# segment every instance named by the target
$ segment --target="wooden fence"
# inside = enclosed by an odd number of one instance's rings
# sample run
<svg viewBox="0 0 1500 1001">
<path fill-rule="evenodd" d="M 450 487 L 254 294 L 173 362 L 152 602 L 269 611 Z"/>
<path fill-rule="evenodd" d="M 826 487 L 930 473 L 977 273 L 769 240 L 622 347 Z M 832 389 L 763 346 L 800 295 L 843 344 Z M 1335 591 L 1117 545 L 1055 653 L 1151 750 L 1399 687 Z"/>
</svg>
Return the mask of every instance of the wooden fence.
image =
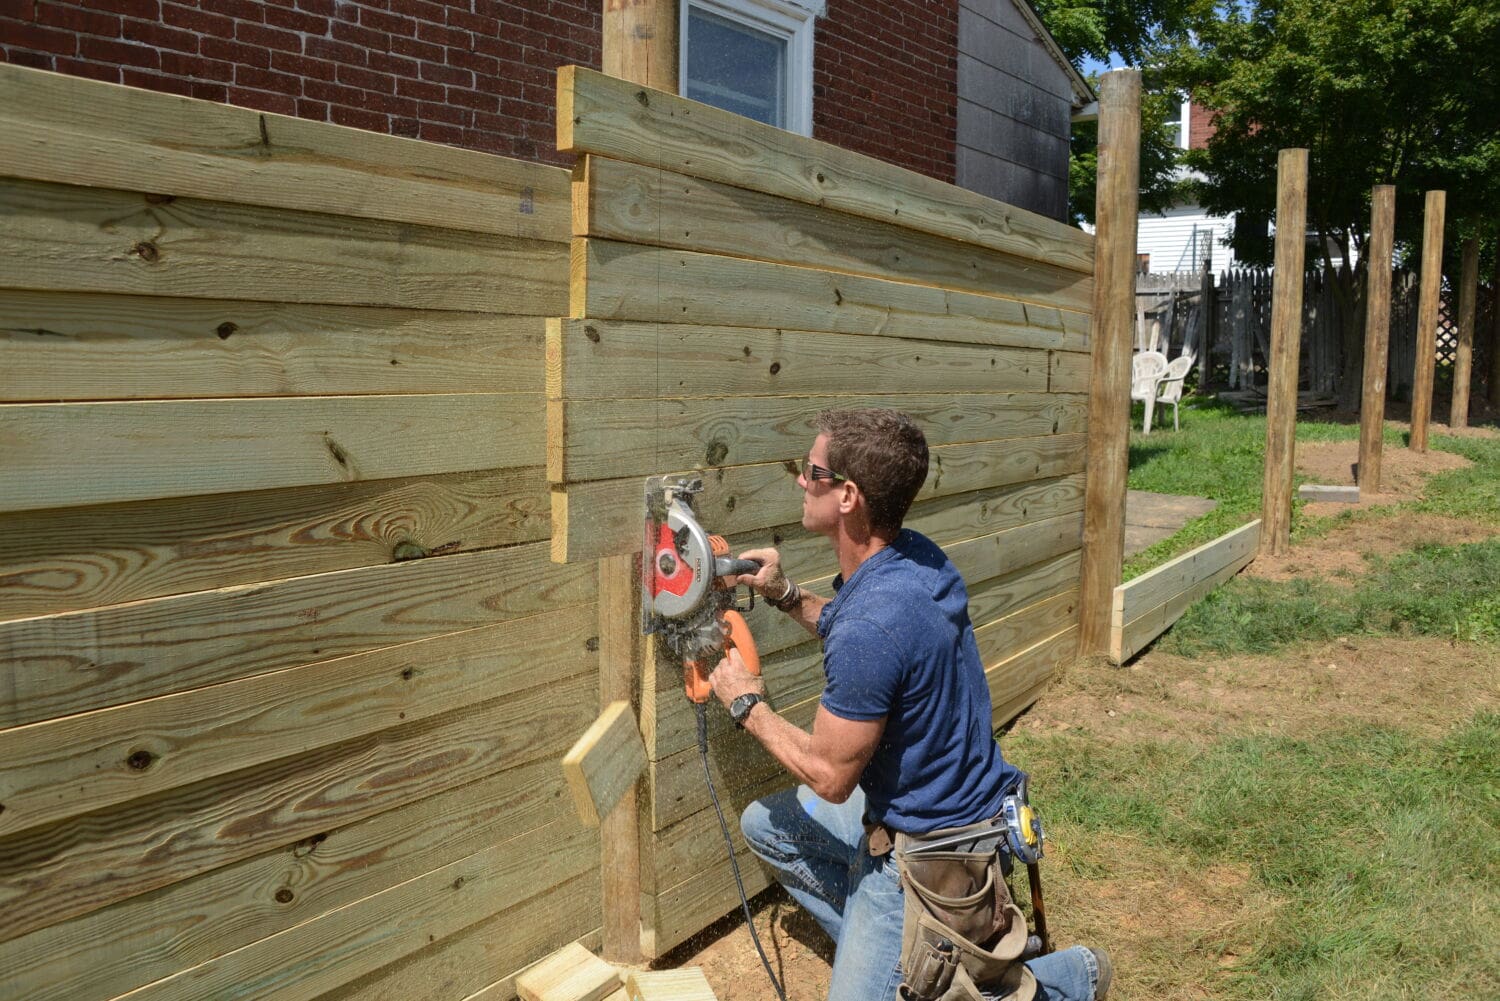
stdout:
<svg viewBox="0 0 1500 1001">
<path fill-rule="evenodd" d="M 519 969 L 571 940 L 600 941 L 601 837 L 574 820 L 559 758 L 597 713 L 603 659 L 616 653 L 598 561 L 638 551 L 646 475 L 702 470 L 704 522 L 739 546 L 775 541 L 802 581 L 825 592 L 834 572 L 824 544 L 801 531 L 793 472 L 821 408 L 886 403 L 914 413 L 930 434 L 934 465 L 909 523 L 944 545 L 965 576 L 999 722 L 1026 706 L 1076 648 L 1094 242 L 1079 231 L 882 163 L 584 70 L 563 72 L 560 145 L 584 155 L 575 173 L 417 142 L 0 65 L 0 708 L 0 997 L 72 1001 L 202 999 L 504 1001 Z M 736 901 L 704 787 L 677 671 L 653 660 L 635 683 L 651 766 L 640 803 L 641 920 L 647 952 L 658 954 L 730 910 Z M 820 649 L 780 616 L 760 612 L 753 621 L 777 706 L 806 725 L 822 683 Z M 730 810 L 788 779 L 715 712 L 712 763 Z"/>
<path fill-rule="evenodd" d="M 595 575 L 550 561 L 543 407 L 544 316 L 566 311 L 569 180 L 564 170 L 2 65 L 0 69 L 0 589 L 0 997 L 36 1001 L 211 999 L 507 998 L 517 969 L 600 925 L 596 835 L 574 820 L 557 759 L 596 712 Z"/>
<path fill-rule="evenodd" d="M 825 541 L 802 530 L 795 468 L 815 434 L 811 420 L 823 408 L 888 404 L 916 415 L 933 445 L 932 472 L 907 523 L 943 544 L 965 577 L 998 720 L 1008 719 L 1036 697 L 1055 666 L 1075 653 L 1093 242 L 1081 232 L 865 157 L 585 70 L 563 71 L 560 145 L 586 155 L 575 172 L 572 318 L 555 325 L 549 345 L 549 461 L 559 559 L 586 560 L 639 549 L 644 474 L 698 470 L 705 478 L 700 513 L 736 547 L 777 543 L 792 574 L 825 594 L 836 570 Z M 651 765 L 641 808 L 641 884 L 647 953 L 660 954 L 737 905 L 704 779 L 679 668 L 663 661 L 646 669 L 640 709 Z M 823 681 L 820 645 L 779 612 L 759 611 L 751 617 L 772 698 L 788 719 L 809 726 Z M 792 780 L 758 745 L 714 712 L 711 755 L 715 781 L 731 818 L 752 798 Z M 738 841 L 750 893 L 767 882 Z"/>
</svg>

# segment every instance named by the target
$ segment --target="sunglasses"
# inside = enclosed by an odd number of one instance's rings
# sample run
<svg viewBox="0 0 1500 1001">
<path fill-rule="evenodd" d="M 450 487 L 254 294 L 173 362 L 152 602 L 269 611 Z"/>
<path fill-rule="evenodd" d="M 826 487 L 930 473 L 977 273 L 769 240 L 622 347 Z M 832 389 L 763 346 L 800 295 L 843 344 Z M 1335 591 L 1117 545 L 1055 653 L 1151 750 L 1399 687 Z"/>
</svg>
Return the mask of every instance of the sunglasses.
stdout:
<svg viewBox="0 0 1500 1001">
<path fill-rule="evenodd" d="M 809 483 L 821 480 L 828 480 L 838 482 L 849 482 L 848 477 L 814 463 L 804 458 L 801 469 L 802 477 Z"/>
</svg>

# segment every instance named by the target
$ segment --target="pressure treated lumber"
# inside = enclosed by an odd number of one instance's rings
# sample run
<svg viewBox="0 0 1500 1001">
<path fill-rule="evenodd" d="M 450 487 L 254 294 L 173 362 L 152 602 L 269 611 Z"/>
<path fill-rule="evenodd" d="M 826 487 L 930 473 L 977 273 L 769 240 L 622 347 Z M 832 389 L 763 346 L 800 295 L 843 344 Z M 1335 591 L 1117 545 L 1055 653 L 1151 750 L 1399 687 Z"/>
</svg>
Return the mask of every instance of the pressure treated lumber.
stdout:
<svg viewBox="0 0 1500 1001">
<path fill-rule="evenodd" d="M 0 399 L 8 402 L 413 393 L 535 393 L 542 382 L 544 320 L 536 316 L 507 317 L 487 313 L 6 290 L 0 290 Z"/>
<path fill-rule="evenodd" d="M 1091 376 L 1088 411 L 1089 433 L 1079 627 L 1080 655 L 1101 654 L 1107 646 L 1109 599 L 1122 574 L 1130 403 L 1130 372 L 1135 308 L 1136 242 L 1140 131 L 1140 72 L 1116 69 L 1100 77 L 1099 166 L 1096 205 L 1096 249 Z"/>
<path fill-rule="evenodd" d="M 1084 439 L 1079 433 L 973 442 L 931 447 L 929 472 L 918 501 L 982 488 L 1040 480 L 1082 472 L 1084 465 Z M 569 485 L 552 491 L 552 556 L 557 562 L 575 562 L 606 554 L 638 551 L 643 505 L 638 479 L 624 477 Z M 726 535 L 783 525 L 800 518 L 800 494 L 795 487 L 795 462 L 753 464 L 711 470 L 699 467 L 694 474 L 704 477 L 706 491 L 696 499 L 700 517 Z"/>
<path fill-rule="evenodd" d="M 626 979 L 626 989 L 631 1001 L 716 1001 L 716 997 L 701 969 L 696 966 L 670 970 L 632 971 Z"/>
<path fill-rule="evenodd" d="M 569 735 L 585 723 L 598 665 L 580 657 L 579 668 L 585 672 L 455 712 L 274 761 L 255 769 L 253 783 L 240 773 L 223 776 L 10 837 L 0 861 L 0 905 L 8 917 L 0 939 L 15 937 L 188 879 L 233 862 L 296 843 L 451 788 L 538 760 L 549 760 L 553 776 Z"/>
<path fill-rule="evenodd" d="M 610 478 L 696 466 L 719 467 L 779 460 L 800 460 L 816 433 L 812 422 L 822 409 L 852 405 L 849 397 L 812 396 L 808 397 L 739 397 L 728 399 L 693 399 L 548 401 L 548 475 L 553 484 Z M 931 446 L 989 439 L 1077 433 L 1085 430 L 1085 396 L 1073 394 L 1019 393 L 949 394 L 871 395 L 860 397 L 861 405 L 895 407 L 911 415 L 925 431 Z"/>
<path fill-rule="evenodd" d="M 1434 190 L 1426 193 L 1425 203 L 1414 378 L 1412 392 L 1410 450 L 1426 453 L 1432 405 L 1435 372 L 1436 332 L 1440 303 L 1442 275 L 1442 252 L 1446 198 L 1446 192 Z"/>
<path fill-rule="evenodd" d="M 878 221 L 694 176 L 591 155 L 583 159 L 574 171 L 574 234 L 788 264 L 1045 303 L 1071 292 L 1085 296 L 1092 285 L 1091 276 L 1041 260 L 1029 260 L 913 230 L 908 220 Z"/>
<path fill-rule="evenodd" d="M 890 338 L 874 341 L 858 335 L 686 324 L 564 319 L 547 323 L 547 391 L 550 399 L 591 399 L 725 397 L 756 395 L 866 395 L 888 393 L 1044 392 L 1049 388 L 1049 360 L 1062 356 L 1042 349 L 1061 342 L 1061 331 L 1024 327 L 1024 333 L 1035 334 L 1035 346 L 976 345 Z M 1082 387 L 1057 391 L 1087 391 Z"/>
<path fill-rule="evenodd" d="M 558 75 L 558 147 L 564 152 L 591 153 L 664 168 L 881 221 L 897 220 L 912 229 L 1090 273 L 1092 240 L 1078 229 L 895 166 L 657 90 L 614 79 L 582 67 L 563 66 Z"/>
<path fill-rule="evenodd" d="M 0 587 L 4 588 L 3 616 L 20 618 L 197 591 L 543 540 L 550 532 L 550 505 L 543 468 L 537 467 L 436 475 L 113 504 L 106 519 L 93 507 L 52 509 L 0 514 Z"/>
<path fill-rule="evenodd" d="M 1469 236 L 1463 244 L 1457 323 L 1457 334 L 1449 426 L 1453 428 L 1468 428 L 1468 415 L 1473 367 L 1473 354 L 1478 283 L 1479 249 L 1479 237 Z"/>
<path fill-rule="evenodd" d="M 1257 519 L 1185 554 L 1115 589 L 1111 624 L 1110 660 L 1122 665 L 1173 624 L 1190 605 L 1220 583 L 1236 574 L 1253 560 L 1258 549 L 1262 523 Z"/>
<path fill-rule="evenodd" d="M 202 963 L 498 843 L 566 817 L 569 809 L 554 759 L 540 758 L 422 798 L 404 798 L 391 808 L 342 826 L 333 826 L 306 840 L 269 844 L 263 852 L 91 912 L 0 943 L 0 996 L 55 1001 L 112 997 Z M 591 895 L 563 919 L 544 923 L 541 930 L 556 934 L 558 928 L 581 927 L 598 919 L 598 896 Z M 536 935 L 529 926 L 517 925 L 496 942 L 524 943 Z M 491 980 L 538 956 L 533 950 L 492 971 Z"/>
<path fill-rule="evenodd" d="M 1283 554 L 1290 546 L 1293 482 L 1295 463 L 1295 429 L 1298 394 L 1298 369 L 1302 321 L 1302 300 L 1305 248 L 1308 154 L 1306 149 L 1284 149 L 1279 154 L 1276 252 L 1273 288 L 1267 403 L 1267 425 L 1262 498 L 1260 551 L 1275 555 Z"/>
<path fill-rule="evenodd" d="M 1090 385 L 1092 365 L 1091 357 L 1088 353 L 1060 351 L 1049 351 L 1047 391 L 1053 393 L 1087 393 Z"/>
<path fill-rule="evenodd" d="M 143 1001 L 216 1001 L 252 982 L 288 1001 L 311 1001 L 320 994 L 460 930 L 504 908 L 548 892 L 592 865 L 594 834 L 566 821 L 498 844 L 346 907 L 326 914 L 177 975 L 142 987 L 135 995 Z"/>
<path fill-rule="evenodd" d="M 296 212 L 189 198 L 173 198 L 133 192 L 0 179 L 0 215 L 6 218 L 6 240 L 0 243 L 0 272 L 7 287 L 35 290 L 441 309 L 557 316 L 566 301 L 566 273 L 562 268 L 564 249 L 555 243 L 308 212 Z"/>
<path fill-rule="evenodd" d="M 7 65 L 0 66 L 0 174 L 69 184 L 205 198 L 543 240 L 566 240 L 569 199 L 567 172 L 560 168 L 329 124 Z"/>
<path fill-rule="evenodd" d="M 598 564 L 598 620 L 601 706 L 622 703 L 631 707 L 630 725 L 638 728 L 639 706 L 643 705 L 642 687 L 643 665 L 656 659 L 653 641 L 641 634 L 641 580 L 639 553 L 601 559 Z M 619 964 L 635 964 L 641 961 L 641 899 L 642 867 L 639 825 L 639 782 L 634 782 L 601 820 L 602 956 Z M 640 766 L 632 769 L 637 778 L 644 766 L 645 746 L 640 746 Z"/>
<path fill-rule="evenodd" d="M 1372 191 L 1371 218 L 1364 360 L 1361 402 L 1361 432 L 1357 476 L 1360 489 L 1379 494 L 1381 487 L 1384 419 L 1389 346 L 1391 273 L 1395 204 L 1395 186 L 1378 184 Z"/>
<path fill-rule="evenodd" d="M 580 737 L 564 757 L 562 764 L 580 821 L 589 827 L 599 827 L 602 820 L 631 789 L 645 768 L 646 751 L 629 702 L 619 701 L 611 704 Z"/>
<path fill-rule="evenodd" d="M 604 73 L 621 81 L 633 81 L 658 90 L 673 93 L 678 92 L 679 38 L 678 2 L 671 0 L 604 0 L 601 45 L 601 66 Z"/>
<path fill-rule="evenodd" d="M 0 405 L 0 443 L 5 443 L 6 475 L 0 482 L 0 511 L 18 511 L 379 479 L 416 475 L 538 465 L 544 460 L 544 440 L 537 420 L 540 398 L 534 394 L 459 394 L 412 396 L 361 396 Z"/>
<path fill-rule="evenodd" d="M 575 941 L 541 960 L 516 978 L 516 989 L 522 1001 L 599 1001 L 619 989 L 621 980 L 618 969 Z"/>
<path fill-rule="evenodd" d="M 436 716 L 573 673 L 596 632 L 596 610 L 592 604 L 550 610 L 513 621 L 44 722 L 0 731 L 0 837 L 84 812 L 88 812 L 392 727 Z"/>
<path fill-rule="evenodd" d="M 483 552 L 407 562 L 171 597 L 68 614 L 0 623 L 0 686 L 9 696 L 0 706 L 0 726 L 14 726 L 228 681 L 481 626 L 594 600 L 595 576 L 582 568 L 557 566 L 548 559 L 545 542 Z"/>
<path fill-rule="evenodd" d="M 572 244 L 570 310 L 571 317 L 807 330 L 1011 346 L 1029 325 L 1024 303 L 995 295 L 980 295 L 822 270 L 580 237 Z M 1087 311 L 1089 302 L 1071 295 L 1065 304 Z"/>
</svg>

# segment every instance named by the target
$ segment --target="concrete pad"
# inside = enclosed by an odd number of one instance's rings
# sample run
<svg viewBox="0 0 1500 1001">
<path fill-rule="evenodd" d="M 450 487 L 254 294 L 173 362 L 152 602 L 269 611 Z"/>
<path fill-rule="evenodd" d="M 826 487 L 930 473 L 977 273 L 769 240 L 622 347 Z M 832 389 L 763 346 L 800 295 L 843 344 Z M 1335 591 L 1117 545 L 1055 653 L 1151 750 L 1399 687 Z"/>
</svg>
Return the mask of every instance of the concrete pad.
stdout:
<svg viewBox="0 0 1500 1001">
<path fill-rule="evenodd" d="M 1128 558 L 1173 534 L 1189 521 L 1213 510 L 1219 502 L 1203 498 L 1180 495 L 1171 495 L 1142 491 L 1127 491 L 1125 538 L 1125 556 Z"/>
<path fill-rule="evenodd" d="M 1358 486 L 1336 485 L 1303 484 L 1298 489 L 1298 497 L 1303 500 L 1310 501 L 1322 501 L 1355 504 L 1359 503 L 1360 493 Z"/>
</svg>

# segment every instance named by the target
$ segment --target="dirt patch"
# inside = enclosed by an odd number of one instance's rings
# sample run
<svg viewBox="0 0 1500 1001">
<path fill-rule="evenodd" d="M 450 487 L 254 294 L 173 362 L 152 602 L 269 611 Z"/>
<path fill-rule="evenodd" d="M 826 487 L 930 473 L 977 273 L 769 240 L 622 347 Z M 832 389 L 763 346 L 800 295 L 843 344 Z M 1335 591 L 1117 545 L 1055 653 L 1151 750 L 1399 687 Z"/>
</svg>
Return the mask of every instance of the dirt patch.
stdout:
<svg viewBox="0 0 1500 1001">
<path fill-rule="evenodd" d="M 1425 479 L 1435 473 L 1470 466 L 1470 460 L 1452 453 L 1431 449 L 1425 453 L 1418 453 L 1406 448 L 1387 448 L 1382 449 L 1380 494 L 1362 491 L 1359 503 L 1354 505 L 1331 502 L 1314 502 L 1304 506 L 1303 513 L 1309 517 L 1328 517 L 1347 510 L 1389 505 L 1419 499 Z M 1355 485 L 1359 451 L 1358 441 L 1299 443 L 1296 451 L 1297 469 L 1313 483 L 1338 486 Z"/>
<path fill-rule="evenodd" d="M 1293 546 L 1289 552 L 1280 556 L 1260 555 L 1245 569 L 1246 576 L 1282 581 L 1303 577 L 1351 585 L 1368 569 L 1370 556 L 1385 557 L 1428 544 L 1456 545 L 1481 542 L 1500 535 L 1500 529 L 1467 520 L 1425 515 L 1421 519 L 1392 514 L 1360 518 L 1333 528 L 1321 535 Z"/>
</svg>

